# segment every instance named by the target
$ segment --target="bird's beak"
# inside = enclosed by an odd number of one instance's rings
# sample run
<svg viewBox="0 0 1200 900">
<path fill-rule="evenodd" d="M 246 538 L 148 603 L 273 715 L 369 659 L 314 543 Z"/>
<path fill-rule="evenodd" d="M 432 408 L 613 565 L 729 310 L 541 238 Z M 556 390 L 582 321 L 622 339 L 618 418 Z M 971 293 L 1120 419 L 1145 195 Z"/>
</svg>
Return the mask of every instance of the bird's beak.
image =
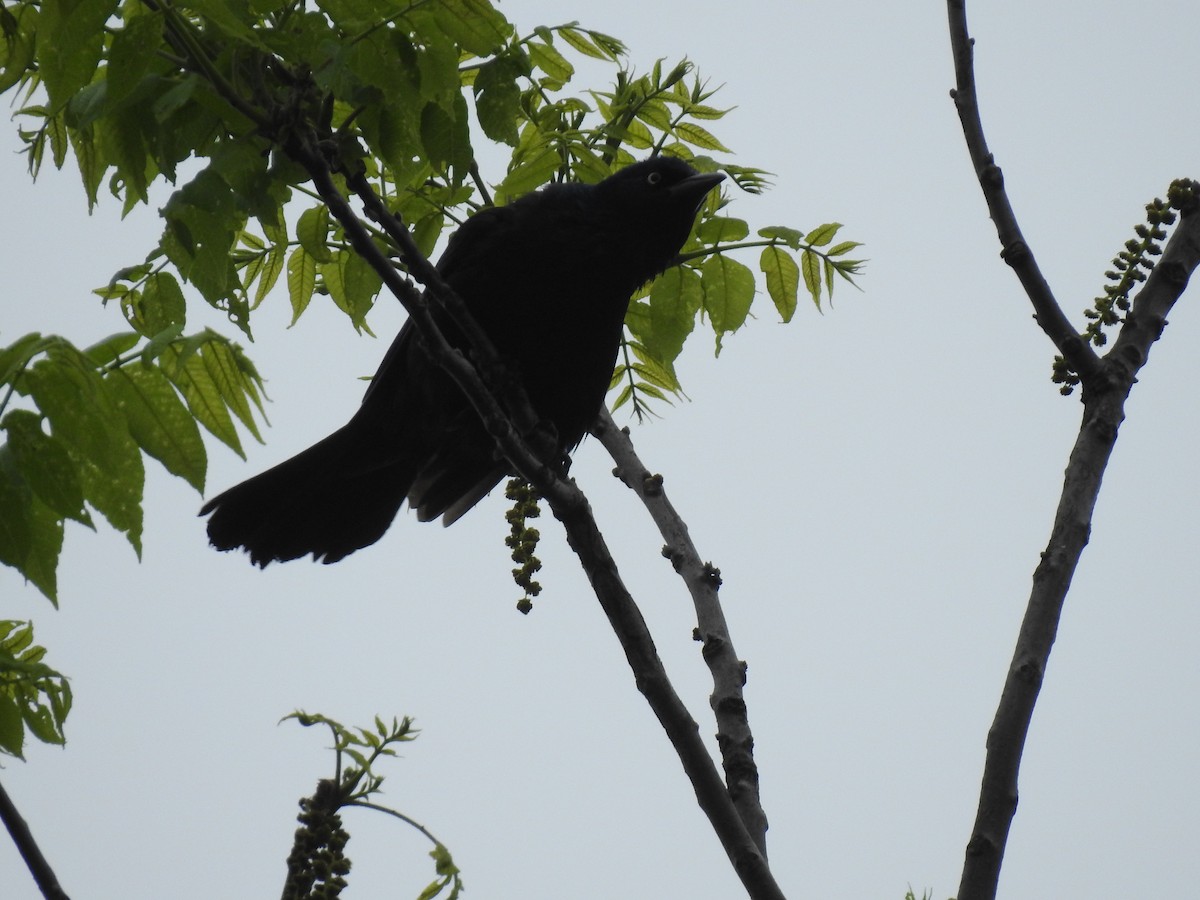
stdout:
<svg viewBox="0 0 1200 900">
<path fill-rule="evenodd" d="M 724 174 L 719 173 L 707 173 L 690 176 L 670 187 L 669 191 L 672 198 L 677 198 L 683 203 L 693 203 L 697 208 L 702 203 L 707 194 L 725 178 Z"/>
</svg>

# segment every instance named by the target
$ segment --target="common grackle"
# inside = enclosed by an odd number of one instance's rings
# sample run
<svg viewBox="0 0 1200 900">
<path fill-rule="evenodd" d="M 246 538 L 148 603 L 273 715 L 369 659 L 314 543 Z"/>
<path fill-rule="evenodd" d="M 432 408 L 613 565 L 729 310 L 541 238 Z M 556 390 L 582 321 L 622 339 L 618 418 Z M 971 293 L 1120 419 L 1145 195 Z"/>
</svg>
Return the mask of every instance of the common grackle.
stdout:
<svg viewBox="0 0 1200 900">
<path fill-rule="evenodd" d="M 552 184 L 502 207 L 489 208 L 469 218 L 451 238 L 436 268 L 493 342 L 507 371 L 519 378 L 538 417 L 553 427 L 559 450 L 567 455 L 581 440 L 597 416 L 611 378 L 630 296 L 637 288 L 670 265 L 689 236 L 699 206 L 723 175 L 700 174 L 680 159 L 657 157 L 630 165 L 595 185 Z M 450 525 L 512 471 L 461 391 L 428 356 L 411 321 L 405 324 L 389 348 L 356 413 L 342 428 L 292 458 L 216 496 L 203 507 L 211 544 L 222 551 L 243 547 L 258 566 L 311 554 L 329 564 L 381 538 L 406 498 L 422 522 L 441 516 Z M 450 344 L 466 350 L 465 341 L 443 311 L 434 315 Z"/>
</svg>

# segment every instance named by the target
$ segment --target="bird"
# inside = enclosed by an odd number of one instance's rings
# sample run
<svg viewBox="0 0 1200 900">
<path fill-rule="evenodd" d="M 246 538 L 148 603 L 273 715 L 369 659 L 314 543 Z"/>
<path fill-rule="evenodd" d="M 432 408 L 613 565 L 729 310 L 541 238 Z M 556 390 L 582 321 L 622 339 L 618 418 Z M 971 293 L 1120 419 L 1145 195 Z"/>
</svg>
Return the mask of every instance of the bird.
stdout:
<svg viewBox="0 0 1200 900">
<path fill-rule="evenodd" d="M 531 406 L 566 460 L 595 422 L 612 378 L 631 295 L 675 262 L 710 191 L 725 178 L 720 172 L 700 173 L 682 159 L 661 155 L 627 165 L 597 183 L 556 182 L 501 206 L 489 206 L 472 215 L 453 233 L 435 267 L 496 348 L 504 372 L 520 380 Z M 513 472 L 462 391 L 431 358 L 410 318 L 388 349 L 357 410 L 346 424 L 306 450 L 210 499 L 203 507 L 210 544 L 222 552 L 242 548 L 259 567 L 306 556 L 330 564 L 381 539 L 406 500 L 420 521 L 454 522 Z M 470 356 L 468 344 L 446 313 L 434 306 L 434 318 L 450 345 Z"/>
</svg>

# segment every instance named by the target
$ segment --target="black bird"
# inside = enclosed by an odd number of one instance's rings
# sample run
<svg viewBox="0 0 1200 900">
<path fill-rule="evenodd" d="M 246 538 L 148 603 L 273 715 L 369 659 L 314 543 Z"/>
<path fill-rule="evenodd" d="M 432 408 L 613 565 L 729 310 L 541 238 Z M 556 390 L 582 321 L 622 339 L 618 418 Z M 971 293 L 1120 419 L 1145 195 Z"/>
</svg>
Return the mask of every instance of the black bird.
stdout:
<svg viewBox="0 0 1200 900">
<path fill-rule="evenodd" d="M 595 185 L 554 184 L 505 206 L 486 209 L 468 219 L 451 238 L 436 267 L 489 337 L 508 371 L 520 378 L 535 413 L 554 428 L 559 451 L 567 455 L 582 439 L 600 411 L 613 371 L 629 300 L 635 290 L 670 265 L 689 236 L 698 208 L 723 175 L 698 173 L 681 159 L 658 157 L 630 165 Z M 312 554 L 315 559 L 329 564 L 381 538 L 406 498 L 422 522 L 442 516 L 448 526 L 476 504 L 511 470 L 463 394 L 428 356 L 411 322 L 407 322 L 389 348 L 356 413 L 345 426 L 303 452 L 213 498 L 203 508 L 211 544 L 222 551 L 243 547 L 258 566 Z M 434 315 L 451 345 L 465 349 L 465 341 L 444 313 Z"/>
</svg>

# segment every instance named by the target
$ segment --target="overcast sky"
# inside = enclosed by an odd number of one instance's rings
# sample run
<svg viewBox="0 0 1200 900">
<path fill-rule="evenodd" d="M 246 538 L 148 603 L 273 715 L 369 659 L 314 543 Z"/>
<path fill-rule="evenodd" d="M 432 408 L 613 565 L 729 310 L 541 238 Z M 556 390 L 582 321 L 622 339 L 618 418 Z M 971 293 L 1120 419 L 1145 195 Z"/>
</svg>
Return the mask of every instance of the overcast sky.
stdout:
<svg viewBox="0 0 1200 900">
<path fill-rule="evenodd" d="M 710 338 L 698 337 L 679 367 L 690 398 L 633 436 L 687 521 L 702 554 L 723 570 L 725 607 L 737 652 L 750 663 L 747 697 L 761 775 L 772 867 L 789 897 L 899 899 L 907 887 L 952 896 L 973 820 L 986 738 L 1081 410 L 1048 382 L 1053 350 L 999 252 L 948 95 L 953 75 L 942 3 L 571 3 L 511 0 L 501 8 L 522 29 L 574 19 L 625 39 L 638 68 L 688 55 L 737 110 L 714 127 L 740 163 L 776 172 L 776 188 L 761 198 L 729 190 L 730 212 L 755 226 L 840 221 L 870 259 L 861 294 L 843 285 L 824 316 L 804 306 L 785 328 L 762 296 L 755 319 L 713 360 Z M 333 767 L 326 734 L 276 721 L 297 706 L 364 725 L 375 715 L 414 715 L 423 735 L 385 768 L 385 801 L 427 825 L 454 853 L 472 898 L 732 898 L 742 891 L 554 521 L 543 523 L 544 592 L 529 617 L 515 612 L 501 497 L 492 497 L 449 531 L 403 514 L 381 542 L 329 568 L 300 561 L 263 570 L 207 547 L 196 493 L 148 461 L 144 561 L 104 524 L 98 534 L 68 525 L 57 612 L 10 569 L 0 569 L 0 616 L 33 619 L 51 663 L 72 676 L 76 697 L 65 750 L 38 746 L 0 774 L 74 898 L 266 898 L 279 893 L 298 799 Z M 1197 353 L 1200 295 L 1186 293 L 1134 390 L 1029 736 L 1000 896 L 1015 898 L 1183 897 L 1195 893 L 1200 605 Z M 1178 176 L 1200 177 L 1195 3 L 1019 3 L 969 5 L 985 126 L 1025 233 L 1060 300 L 1077 323 L 1147 202 Z M 73 168 L 28 185 L 12 125 L 3 132 L 0 344 L 35 329 L 85 344 L 124 327 L 117 308 L 102 310 L 90 290 L 147 253 L 159 229 L 152 209 L 120 219 L 111 199 L 89 218 Z M 386 300 L 371 318 L 380 340 L 358 337 L 341 314 L 316 307 L 291 331 L 285 293 L 258 311 L 250 354 L 269 381 L 271 429 L 245 462 L 211 441 L 208 496 L 305 447 L 348 419 L 402 315 Z M 714 730 L 689 598 L 659 553 L 660 540 L 594 440 L 579 449 L 574 474 L 588 493 L 679 690 L 708 736 Z M 350 812 L 351 898 L 414 897 L 433 876 L 422 837 L 392 819 Z M 7 900 L 36 897 L 13 848 L 0 840 L 0 893 Z"/>
</svg>

